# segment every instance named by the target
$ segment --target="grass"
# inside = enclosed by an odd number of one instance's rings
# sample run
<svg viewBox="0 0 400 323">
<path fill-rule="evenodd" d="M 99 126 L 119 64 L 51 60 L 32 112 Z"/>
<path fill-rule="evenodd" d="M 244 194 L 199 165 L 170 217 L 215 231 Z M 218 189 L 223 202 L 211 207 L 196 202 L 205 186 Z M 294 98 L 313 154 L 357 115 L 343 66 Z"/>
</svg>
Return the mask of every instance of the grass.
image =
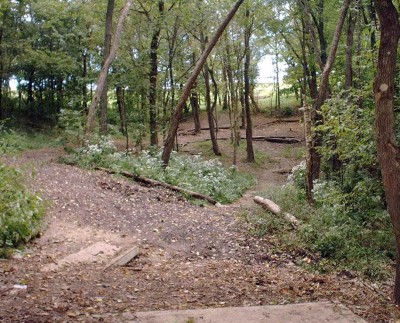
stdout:
<svg viewBox="0 0 400 323">
<path fill-rule="evenodd" d="M 303 147 L 295 147 L 287 146 L 283 148 L 282 153 L 281 152 L 282 157 L 290 159 L 294 159 L 299 161 L 304 159 L 305 155 L 305 148 Z"/>
<path fill-rule="evenodd" d="M 59 144 L 54 133 L 46 133 L 26 131 L 7 130 L 0 127 L 0 153 L 5 154 L 14 154 L 26 150 L 35 149 L 39 149 L 50 146 L 54 147 L 59 145 Z"/>
<path fill-rule="evenodd" d="M 294 93 L 288 92 L 289 86 L 284 84 L 280 84 L 282 92 L 280 98 L 280 109 L 277 109 L 276 104 L 276 95 L 273 84 L 258 84 L 255 91 L 256 96 L 256 100 L 261 110 L 264 111 L 268 115 L 273 116 L 279 116 L 288 117 L 297 114 L 297 107 L 299 107 L 300 103 L 295 97 Z"/>
</svg>

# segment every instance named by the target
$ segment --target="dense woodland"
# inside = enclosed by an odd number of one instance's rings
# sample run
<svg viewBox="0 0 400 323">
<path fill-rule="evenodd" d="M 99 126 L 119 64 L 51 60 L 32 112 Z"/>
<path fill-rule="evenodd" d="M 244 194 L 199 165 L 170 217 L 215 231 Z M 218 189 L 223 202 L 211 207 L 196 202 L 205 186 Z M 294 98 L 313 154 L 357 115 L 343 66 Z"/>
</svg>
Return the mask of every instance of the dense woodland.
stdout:
<svg viewBox="0 0 400 323">
<path fill-rule="evenodd" d="M 140 0 L 133 1 L 55 0 L 1 0 L 0 15 L 0 116 L 2 129 L 25 127 L 40 130 L 51 128 L 61 129 L 80 144 L 90 135 L 122 135 L 141 148 L 150 146 L 165 147 L 162 156 L 165 167 L 168 162 L 175 140 L 178 122 L 183 118 L 193 118 L 194 132 L 209 131 L 213 152 L 217 157 L 221 153 L 216 136 L 221 112 L 229 114 L 232 146 L 246 145 L 247 162 L 255 162 L 252 144 L 252 115 L 266 112 L 266 108 L 257 98 L 258 63 L 265 54 L 273 57 L 274 73 L 270 75 L 275 94 L 274 103 L 278 114 L 299 114 L 304 122 L 306 137 L 306 165 L 296 169 L 293 176 L 296 187 L 303 191 L 302 200 L 330 215 L 313 220 L 315 227 L 307 226 L 302 234 L 310 241 L 314 241 L 321 255 L 340 259 L 344 256 L 336 253 L 346 239 L 366 239 L 364 243 L 391 245 L 400 248 L 400 182 L 398 141 L 400 137 L 398 104 L 399 78 L 396 67 L 398 38 L 400 30 L 397 13 L 399 1 L 375 0 L 291 0 L 218 1 Z M 282 108 L 280 99 L 287 96 L 296 97 L 296 106 Z M 398 260 L 395 301 L 400 304 L 400 264 Z M 213 42 L 218 40 L 214 49 L 201 66 L 199 60 Z M 381 250 L 381 256 L 391 261 L 395 259 L 393 250 Z M 207 113 L 208 125 L 200 124 L 200 113 Z M 246 141 L 241 143 L 239 128 L 246 128 Z M 387 208 L 394 228 L 395 239 L 388 228 L 389 218 Z M 227 17 L 233 18 L 224 30 L 221 24 Z M 317 236 L 323 227 L 327 234 L 322 238 Z M 344 223 L 354 223 L 352 229 L 344 228 Z M 219 40 L 213 36 L 221 30 Z M 193 70 L 198 72 L 198 78 L 193 77 Z M 285 71 L 278 69 L 285 63 Z"/>
</svg>

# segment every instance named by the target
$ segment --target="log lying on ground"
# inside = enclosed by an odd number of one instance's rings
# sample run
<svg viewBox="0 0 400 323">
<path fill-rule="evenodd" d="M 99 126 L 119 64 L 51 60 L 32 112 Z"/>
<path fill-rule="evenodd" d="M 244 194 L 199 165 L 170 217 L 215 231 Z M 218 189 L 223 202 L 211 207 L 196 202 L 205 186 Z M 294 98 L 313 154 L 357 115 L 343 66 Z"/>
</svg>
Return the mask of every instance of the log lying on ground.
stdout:
<svg viewBox="0 0 400 323">
<path fill-rule="evenodd" d="M 300 223 L 300 221 L 294 216 L 289 213 L 283 213 L 279 205 L 268 199 L 267 199 L 257 196 L 254 197 L 254 202 L 260 205 L 265 209 L 277 215 L 282 216 L 287 221 L 291 223 L 292 227 L 296 229 Z"/>
<path fill-rule="evenodd" d="M 299 143 L 303 140 L 298 139 L 294 137 L 290 137 L 270 136 L 257 136 L 252 138 L 253 141 L 265 141 L 275 143 L 290 144 L 294 144 Z M 207 138 L 207 139 L 196 141 L 190 142 L 186 142 L 186 144 L 190 143 L 194 143 L 210 141 L 212 139 Z M 217 140 L 231 140 L 231 138 L 225 137 L 219 137 L 221 138 L 217 138 Z M 241 139 L 245 140 L 246 138 L 245 137 L 241 137 Z"/>
<path fill-rule="evenodd" d="M 194 198 L 204 200 L 215 206 L 218 202 L 216 200 L 209 196 L 182 188 L 163 182 L 137 175 L 124 171 L 120 171 L 120 172 L 100 167 L 97 167 L 94 169 L 103 171 L 109 174 L 120 174 L 125 177 L 130 178 L 136 181 L 147 185 L 154 186 L 160 186 L 168 189 L 173 191 L 188 195 Z"/>
<path fill-rule="evenodd" d="M 264 141 L 276 143 L 280 143 L 291 144 L 300 143 L 301 141 L 301 140 L 294 137 L 290 137 L 274 136 L 257 136 L 252 138 L 253 141 Z M 244 139 L 245 139 L 245 137 L 241 138 Z"/>
</svg>

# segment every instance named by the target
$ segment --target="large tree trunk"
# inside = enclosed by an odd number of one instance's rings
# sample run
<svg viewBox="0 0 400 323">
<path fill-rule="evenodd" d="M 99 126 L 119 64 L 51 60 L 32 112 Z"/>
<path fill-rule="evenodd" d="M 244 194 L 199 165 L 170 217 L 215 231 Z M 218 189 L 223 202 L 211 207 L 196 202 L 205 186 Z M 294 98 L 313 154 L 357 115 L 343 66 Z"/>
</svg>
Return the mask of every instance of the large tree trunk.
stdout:
<svg viewBox="0 0 400 323">
<path fill-rule="evenodd" d="M 246 11 L 246 18 L 248 21 L 248 25 L 245 31 L 245 53 L 244 76 L 244 94 L 245 104 L 246 126 L 246 139 L 247 147 L 246 145 L 247 157 L 247 162 L 254 163 L 255 159 L 252 139 L 253 135 L 252 122 L 250 104 L 250 82 L 249 75 L 251 59 L 250 42 L 252 23 L 250 23 L 250 13 L 248 9 Z"/>
<path fill-rule="evenodd" d="M 150 146 L 158 146 L 158 140 L 157 101 L 157 88 L 158 66 L 158 55 L 159 41 L 161 30 L 161 19 L 164 13 L 164 1 L 160 0 L 158 4 L 159 8 L 159 17 L 152 35 L 150 50 L 150 70 L 149 77 L 150 81 L 149 94 L 149 108 L 150 130 Z"/>
<path fill-rule="evenodd" d="M 328 93 L 329 79 L 330 73 L 333 67 L 340 38 L 345 21 L 347 13 L 351 0 L 345 0 L 343 3 L 339 19 L 337 24 L 328 58 L 324 68 L 322 74 L 318 95 L 313 105 L 311 113 L 312 126 L 321 124 L 322 120 L 320 112 L 321 108 L 327 97 Z M 317 149 L 322 145 L 322 135 L 319 131 L 312 134 L 312 140 L 309 152 L 310 157 L 307 161 L 307 198 L 310 204 L 313 200 L 312 193 L 314 180 L 319 178 L 320 170 L 321 157 Z"/>
<path fill-rule="evenodd" d="M 398 18 L 398 13 L 391 0 L 376 0 L 376 7 L 381 27 L 381 36 L 378 60 L 378 68 L 374 83 L 374 91 L 376 106 L 376 132 L 378 156 L 382 173 L 388 211 L 390 215 L 392 222 L 396 239 L 397 256 L 396 267 L 396 275 L 394 293 L 395 304 L 400 305 L 400 202 L 400 148 L 397 146 L 394 107 L 395 82 L 397 51 L 398 43 L 400 36 L 400 26 Z"/>
<path fill-rule="evenodd" d="M 0 27 L 0 119 L 1 121 L 4 117 L 3 95 L 3 89 L 4 77 L 3 79 L 4 72 L 3 53 L 3 34 L 4 32 L 3 27 Z"/>
<path fill-rule="evenodd" d="M 96 113 L 96 109 L 99 102 L 101 94 L 103 91 L 109 68 L 112 63 L 115 59 L 121 36 L 124 23 L 129 13 L 130 8 L 132 4 L 133 0 L 127 0 L 120 16 L 114 38 L 114 41 L 111 48 L 110 53 L 102 68 L 98 79 L 96 91 L 93 99 L 89 109 L 86 127 L 86 133 L 88 134 L 93 132 L 94 126 L 94 121 Z"/>
<path fill-rule="evenodd" d="M 114 6 L 115 0 L 108 0 L 106 16 L 105 33 L 104 49 L 103 58 L 103 64 L 107 59 L 110 54 L 111 47 L 112 41 L 112 32 L 113 18 Z M 108 97 L 108 83 L 107 76 L 104 82 L 104 87 L 101 95 L 100 102 L 100 134 L 105 135 L 107 134 L 107 119 Z"/>
<path fill-rule="evenodd" d="M 244 0 L 238 0 L 235 4 L 233 8 L 225 19 L 218 28 L 214 36 L 211 40 L 206 49 L 202 54 L 195 67 L 191 75 L 187 81 L 184 88 L 176 108 L 172 119 L 168 135 L 165 141 L 162 159 L 164 166 L 168 166 L 174 143 L 175 139 L 182 113 L 184 107 L 189 96 L 194 83 L 201 71 L 210 53 L 215 46 L 224 31 L 229 23 L 232 19 Z"/>
</svg>

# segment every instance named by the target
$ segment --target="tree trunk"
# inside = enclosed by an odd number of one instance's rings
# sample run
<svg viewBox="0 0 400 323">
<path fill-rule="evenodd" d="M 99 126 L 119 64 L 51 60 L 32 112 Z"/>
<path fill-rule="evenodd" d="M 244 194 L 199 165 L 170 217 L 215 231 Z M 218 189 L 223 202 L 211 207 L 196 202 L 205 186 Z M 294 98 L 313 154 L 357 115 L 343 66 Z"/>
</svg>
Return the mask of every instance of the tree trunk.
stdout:
<svg viewBox="0 0 400 323">
<path fill-rule="evenodd" d="M 253 135 L 252 122 L 250 104 L 250 82 L 249 75 L 251 59 L 250 44 L 251 31 L 252 27 L 252 23 L 249 20 L 245 31 L 245 52 L 244 75 L 244 95 L 245 103 L 246 125 L 246 139 L 247 147 L 246 145 L 247 158 L 247 162 L 254 163 L 255 159 L 252 139 Z M 250 20 L 250 13 L 248 9 L 246 11 L 246 19 Z"/>
<path fill-rule="evenodd" d="M 346 44 L 346 65 L 345 84 L 345 88 L 346 90 L 350 90 L 352 88 L 353 84 L 353 53 L 354 35 L 356 23 L 356 16 L 352 13 L 350 13 L 348 19 L 347 33 Z"/>
<path fill-rule="evenodd" d="M 108 0 L 107 10 L 106 14 L 105 35 L 104 47 L 103 60 L 103 65 L 109 56 L 111 48 L 112 40 L 112 34 L 113 18 L 114 6 L 115 0 Z M 107 118 L 108 96 L 108 82 L 106 76 L 103 89 L 100 100 L 100 135 L 107 135 Z"/>
<path fill-rule="evenodd" d="M 178 103 L 173 116 L 167 138 L 166 139 L 162 156 L 162 160 L 165 167 L 168 166 L 179 124 L 179 120 L 181 119 L 182 111 L 189 96 L 194 83 L 201 71 L 210 53 L 215 46 L 221 36 L 229 23 L 232 19 L 244 0 L 238 0 L 235 4 L 233 8 L 225 19 L 218 28 L 214 36 L 211 40 L 207 48 L 202 54 L 195 67 L 191 75 L 187 81 L 184 88 L 181 96 Z"/>
<path fill-rule="evenodd" d="M 87 89 L 87 85 L 86 81 L 87 75 L 87 52 L 85 49 L 82 53 L 82 83 L 82 106 L 83 110 L 85 113 L 86 116 L 88 112 L 88 106 Z"/>
<path fill-rule="evenodd" d="M 125 135 L 127 135 L 127 119 L 126 115 L 125 98 L 125 92 L 124 88 L 120 85 L 116 85 L 116 94 L 118 109 L 120 117 L 120 132 Z"/>
<path fill-rule="evenodd" d="M 3 77 L 4 73 L 3 52 L 3 27 L 0 27 L 0 119 L 1 121 L 4 117 L 3 95 L 3 85 L 4 81 Z"/>
<path fill-rule="evenodd" d="M 158 2 L 159 12 L 159 17 L 154 31 L 152 36 L 150 50 L 150 70 L 149 77 L 150 81 L 149 94 L 149 109 L 150 131 L 150 146 L 158 146 L 158 132 L 157 109 L 157 88 L 158 66 L 158 55 L 159 41 L 161 30 L 161 22 L 160 20 L 164 13 L 164 1 L 162 0 Z"/>
<path fill-rule="evenodd" d="M 93 132 L 94 126 L 94 121 L 96 113 L 96 109 L 100 99 L 100 96 L 104 88 L 105 83 L 108 73 L 109 68 L 112 63 L 115 59 L 121 36 L 124 23 L 129 13 L 130 8 L 132 4 L 133 0 L 127 0 L 120 16 L 115 34 L 114 41 L 111 48 L 110 53 L 102 68 L 98 79 L 96 91 L 90 107 L 89 109 L 86 127 L 86 133 L 88 134 Z"/>
<path fill-rule="evenodd" d="M 218 118 L 218 112 L 217 108 L 218 98 L 218 84 L 215 78 L 214 72 L 213 70 L 209 68 L 209 73 L 210 77 L 213 87 L 213 100 L 211 108 L 212 113 L 215 124 L 215 131 L 217 132 L 219 131 Z"/>
<path fill-rule="evenodd" d="M 192 107 L 193 120 L 194 120 L 195 133 L 198 134 L 201 132 L 200 111 L 197 89 L 197 82 L 194 82 L 193 86 L 191 90 L 190 98 L 190 102 Z M 192 62 L 194 66 L 195 63 L 195 54 L 193 51 L 192 58 Z"/>
<path fill-rule="evenodd" d="M 394 293 L 394 300 L 397 305 L 400 305 L 400 203 L 400 150 L 397 145 L 394 106 L 395 85 L 397 50 L 400 34 L 400 26 L 398 18 L 398 13 L 391 0 L 376 0 L 376 7 L 381 27 L 381 36 L 378 59 L 378 68 L 374 83 L 374 91 L 376 107 L 376 120 L 375 124 L 378 155 L 383 178 L 383 182 L 386 198 L 388 212 L 391 218 L 396 239 L 397 256 L 396 267 L 396 273 Z"/>
<path fill-rule="evenodd" d="M 212 108 L 211 104 L 210 87 L 210 77 L 209 68 L 206 60 L 203 68 L 203 72 L 205 83 L 205 97 L 207 117 L 208 119 L 210 136 L 212 144 L 212 149 L 214 154 L 218 156 L 222 154 L 219 149 L 217 140 L 216 136 L 215 127 Z M 203 30 L 200 33 L 201 45 L 203 53 L 206 48 L 207 39 L 205 36 Z"/>
<path fill-rule="evenodd" d="M 333 67 L 340 38 L 348 10 L 351 0 L 345 0 L 343 4 L 334 35 L 330 52 L 322 74 L 318 95 L 313 105 L 311 113 L 312 126 L 321 124 L 322 120 L 320 112 L 322 106 L 327 98 L 330 73 Z M 317 150 L 322 144 L 322 135 L 319 131 L 312 134 L 312 140 L 309 152 L 310 156 L 310 159 L 307 163 L 307 172 L 306 176 L 307 188 L 307 198 L 310 203 L 313 199 L 312 194 L 314 180 L 319 178 L 320 170 L 321 157 Z"/>
</svg>

